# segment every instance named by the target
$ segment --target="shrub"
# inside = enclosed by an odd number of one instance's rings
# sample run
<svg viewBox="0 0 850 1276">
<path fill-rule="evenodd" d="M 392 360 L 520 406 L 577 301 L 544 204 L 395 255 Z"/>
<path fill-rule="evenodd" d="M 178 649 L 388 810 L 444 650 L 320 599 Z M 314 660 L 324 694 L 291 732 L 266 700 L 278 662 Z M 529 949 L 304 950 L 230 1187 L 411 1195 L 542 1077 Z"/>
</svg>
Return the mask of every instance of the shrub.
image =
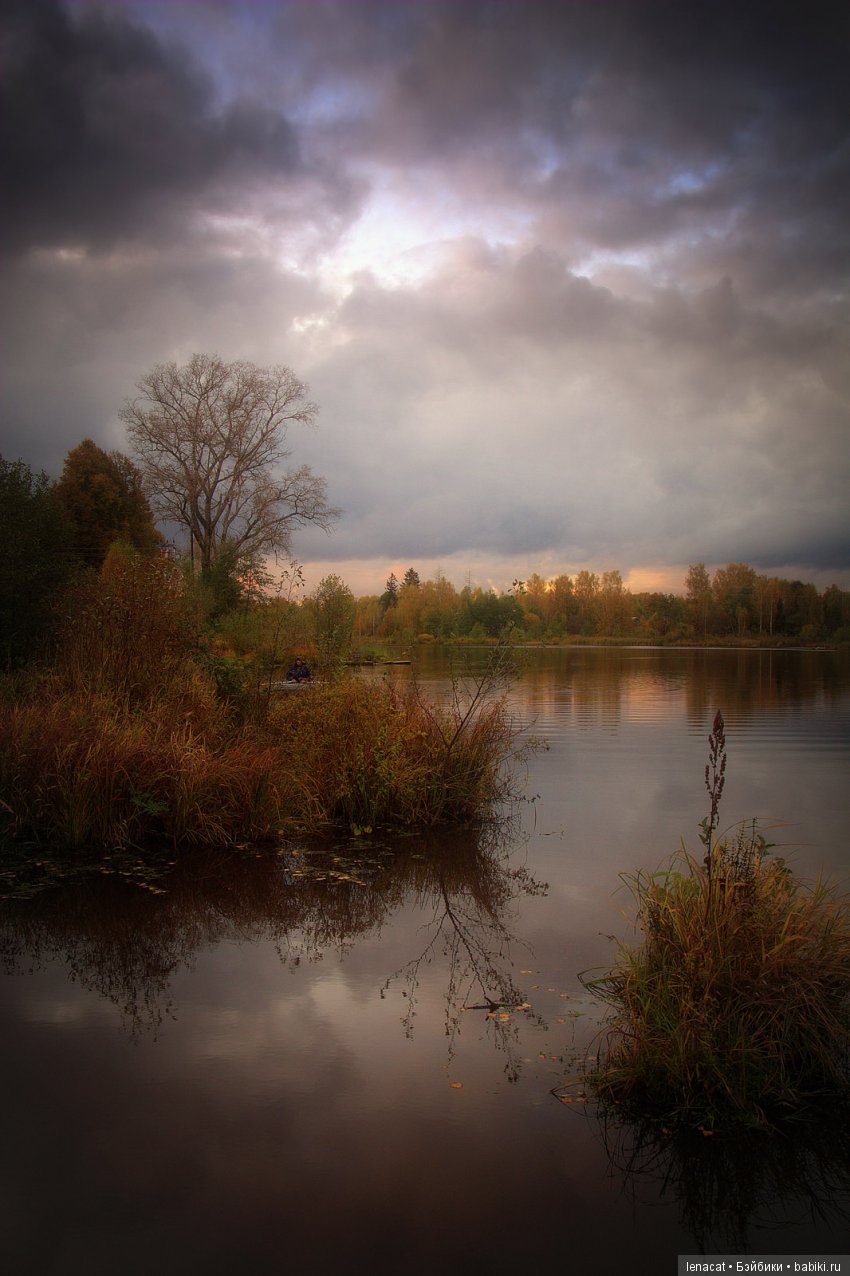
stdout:
<svg viewBox="0 0 850 1276">
<path fill-rule="evenodd" d="M 73 696 L 105 695 L 131 705 L 167 698 L 171 685 L 189 680 L 190 657 L 197 643 L 197 623 L 181 572 L 175 564 L 157 555 L 142 555 L 128 546 L 112 545 L 98 574 L 92 573 L 67 593 L 60 605 L 62 621 L 54 673 Z"/>
<path fill-rule="evenodd" d="M 388 683 L 369 684 L 348 680 L 336 685 L 313 688 L 308 695 L 284 697 L 270 712 L 269 728 L 279 733 L 292 765 L 295 786 L 323 822 L 368 825 L 398 823 L 420 826 L 444 822 L 465 822 L 484 816 L 492 804 L 507 793 L 510 782 L 503 765 L 516 750 L 517 734 L 501 701 L 489 702 L 463 722 L 453 709 L 438 710 L 422 703 L 415 687 L 397 689 Z"/>
</svg>

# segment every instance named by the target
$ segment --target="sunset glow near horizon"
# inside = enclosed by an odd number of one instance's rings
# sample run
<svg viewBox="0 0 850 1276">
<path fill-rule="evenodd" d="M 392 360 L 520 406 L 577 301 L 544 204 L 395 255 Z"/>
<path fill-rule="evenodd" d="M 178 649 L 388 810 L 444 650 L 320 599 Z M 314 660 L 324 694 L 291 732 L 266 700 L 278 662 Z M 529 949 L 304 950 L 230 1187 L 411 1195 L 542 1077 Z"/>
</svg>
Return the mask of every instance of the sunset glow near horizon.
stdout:
<svg viewBox="0 0 850 1276">
<path fill-rule="evenodd" d="M 332 534 L 302 528 L 291 547 L 312 589 L 324 574 L 339 574 L 357 594 L 380 593 L 392 570 L 505 589 L 517 578 L 619 569 L 630 588 L 682 593 L 688 563 L 746 562 L 762 573 L 850 587 L 850 439 L 848 143 L 850 26 L 845 5 L 647 0 L 332 0 L 199 4 L 181 0 L 41 0 L 4 8 L 5 285 L 2 454 L 58 475 L 65 454 L 85 436 L 108 448 L 127 448 L 118 410 L 152 365 L 199 351 L 293 367 L 320 407 L 317 431 L 292 430 L 292 460 L 323 475 L 342 517 Z"/>
</svg>

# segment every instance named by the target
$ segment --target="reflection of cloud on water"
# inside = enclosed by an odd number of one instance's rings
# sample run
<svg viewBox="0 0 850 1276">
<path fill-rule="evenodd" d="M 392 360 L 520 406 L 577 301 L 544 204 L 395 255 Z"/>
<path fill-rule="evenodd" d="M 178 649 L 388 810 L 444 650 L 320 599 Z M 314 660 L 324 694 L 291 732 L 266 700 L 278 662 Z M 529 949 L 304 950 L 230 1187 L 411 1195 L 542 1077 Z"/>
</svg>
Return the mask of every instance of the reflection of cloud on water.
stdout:
<svg viewBox="0 0 850 1276">
<path fill-rule="evenodd" d="M 28 1001 L 23 1008 L 23 1017 L 31 1023 L 57 1026 L 90 1023 L 95 1020 L 107 1021 L 109 1015 L 105 1006 L 89 1003 L 81 1003 L 77 1000 L 46 997 L 36 1001 Z"/>
<path fill-rule="evenodd" d="M 385 840 L 334 842 L 256 857 L 198 856 L 179 862 L 156 894 L 140 891 L 118 877 L 99 873 L 26 899 L 6 901 L 0 920 L 0 949 L 10 970 L 19 973 L 50 967 L 68 977 L 103 1000 L 97 1002 L 35 993 L 24 1013 L 38 1022 L 89 1021 L 110 1003 L 118 1009 L 129 1035 L 159 1031 L 166 1016 L 176 1017 L 175 1001 L 191 1009 L 194 1025 L 191 1053 L 211 1061 L 252 1057 L 259 1051 L 291 1055 L 294 1041 L 318 1049 L 330 1040 L 343 1048 L 346 1037 L 387 1035 L 386 1008 L 376 996 L 399 952 L 418 951 L 422 927 L 436 924 L 443 942 L 454 936 L 447 967 L 429 972 L 446 981 L 443 996 L 454 1015 L 477 977 L 483 995 L 519 1003 L 523 995 L 510 984 L 510 940 L 505 923 L 518 896 L 541 890 L 524 868 L 510 864 L 510 828 L 505 827 Z M 461 988 L 460 968 L 471 959 L 473 980 Z M 408 986 L 406 1008 L 412 1011 L 416 993 Z M 380 973 L 369 977 L 368 966 L 382 960 Z M 335 959 L 322 969 L 326 955 Z"/>
</svg>

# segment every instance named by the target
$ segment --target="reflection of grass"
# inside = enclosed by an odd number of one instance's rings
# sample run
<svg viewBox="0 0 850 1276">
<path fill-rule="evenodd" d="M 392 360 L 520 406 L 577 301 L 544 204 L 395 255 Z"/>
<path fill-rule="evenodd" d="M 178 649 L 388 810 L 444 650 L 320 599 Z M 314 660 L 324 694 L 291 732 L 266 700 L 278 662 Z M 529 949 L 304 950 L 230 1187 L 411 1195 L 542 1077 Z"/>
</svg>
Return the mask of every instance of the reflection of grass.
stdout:
<svg viewBox="0 0 850 1276">
<path fill-rule="evenodd" d="M 755 826 L 718 842 L 704 865 L 683 854 L 671 871 L 631 878 L 644 940 L 638 949 L 621 946 L 616 967 L 589 986 L 615 1010 L 596 1063 L 586 1079 L 597 1098 L 671 1125 L 701 1127 L 705 1132 L 728 1123 L 765 1127 L 789 1118 L 804 1118 L 847 1098 L 850 1043 L 850 901 L 840 899 L 821 881 L 810 888 L 795 879 L 781 859 L 768 858 L 764 841 Z"/>
<path fill-rule="evenodd" d="M 655 1199 L 660 1183 L 666 1196 L 672 1195 L 678 1204 L 682 1226 L 692 1235 L 698 1253 L 733 1251 L 743 1253 L 760 1243 L 753 1237 L 771 1228 L 776 1242 L 771 1249 L 797 1249 L 796 1241 L 776 1238 L 776 1230 L 810 1221 L 826 1244 L 828 1235 L 846 1235 L 850 1216 L 850 1126 L 843 1111 L 825 1114 L 825 1119 L 784 1128 L 783 1137 L 767 1138 L 760 1130 L 737 1130 L 735 1138 L 705 1138 L 697 1131 L 682 1129 L 674 1132 L 652 1121 L 624 1122 L 615 1108 L 605 1107 L 599 1126 L 612 1166 L 623 1175 L 636 1200 L 642 1196 L 642 1184 L 650 1185 L 650 1194 Z"/>
</svg>

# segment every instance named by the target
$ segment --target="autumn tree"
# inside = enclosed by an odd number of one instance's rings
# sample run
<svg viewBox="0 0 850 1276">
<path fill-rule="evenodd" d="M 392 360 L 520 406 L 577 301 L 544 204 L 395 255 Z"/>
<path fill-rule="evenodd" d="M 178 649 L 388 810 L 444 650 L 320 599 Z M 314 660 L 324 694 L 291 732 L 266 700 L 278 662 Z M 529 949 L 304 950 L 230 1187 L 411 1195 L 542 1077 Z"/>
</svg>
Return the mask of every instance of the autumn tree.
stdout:
<svg viewBox="0 0 850 1276">
<path fill-rule="evenodd" d="M 419 587 L 420 583 L 420 577 L 418 572 L 413 567 L 409 567 L 405 573 L 401 584 L 415 588 Z"/>
<path fill-rule="evenodd" d="M 841 589 L 833 584 L 826 589 L 823 595 L 823 601 L 824 623 L 829 634 L 842 630 L 850 630 L 850 592 Z"/>
<path fill-rule="evenodd" d="M 546 581 L 535 571 L 522 585 L 522 590 L 515 588 L 516 595 L 524 614 L 523 627 L 530 636 L 535 636 L 542 631 L 547 612 L 548 602 L 548 594 Z"/>
<path fill-rule="evenodd" d="M 621 574 L 617 569 L 603 572 L 597 600 L 597 607 L 599 632 L 605 635 L 620 635 L 628 631 L 631 624 L 632 602 L 631 594 L 625 588 Z"/>
<path fill-rule="evenodd" d="M 551 583 L 550 590 L 550 629 L 555 634 L 564 634 L 568 629 L 573 603 L 573 583 L 568 574 L 558 574 Z"/>
<path fill-rule="evenodd" d="M 83 561 L 91 566 L 100 567 L 111 544 L 120 541 L 142 551 L 152 549 L 162 540 L 154 524 L 149 503 L 144 493 L 140 473 L 131 460 L 118 451 L 106 452 L 90 439 L 86 439 L 68 453 L 56 490 L 74 528 L 74 546 Z"/>
<path fill-rule="evenodd" d="M 63 624 L 56 665 L 70 688 L 87 693 L 95 689 L 115 696 L 128 705 L 148 704 L 167 693 L 168 684 L 184 686 L 197 643 L 197 617 L 179 565 L 157 555 L 142 554 L 125 544 L 112 544 L 97 575 L 88 572 L 63 599 Z"/>
<path fill-rule="evenodd" d="M 479 626 L 487 636 L 498 637 L 511 626 L 521 626 L 523 618 L 522 608 L 516 598 L 510 594 L 499 595 L 492 589 L 485 591 L 477 589 L 472 593 L 468 606 L 469 615 L 474 625 Z"/>
<path fill-rule="evenodd" d="M 21 664 L 33 656 L 52 624 L 55 599 L 74 569 L 73 532 L 69 519 L 47 475 L 34 472 L 22 461 L 9 462 L 0 457 L 0 539 L 3 543 L 0 558 L 0 666 L 8 668 Z"/>
<path fill-rule="evenodd" d="M 692 614 L 695 629 L 701 629 L 704 636 L 707 632 L 708 624 L 708 618 L 712 602 L 712 590 L 711 579 L 704 563 L 700 562 L 689 566 L 686 582 L 686 592 L 687 602 Z"/>
<path fill-rule="evenodd" d="M 746 631 L 749 625 L 753 607 L 756 576 L 755 570 L 747 563 L 729 563 L 725 567 L 717 568 L 712 579 L 712 588 L 715 602 L 727 619 L 727 625 L 730 630 L 734 630 L 740 635 Z"/>
<path fill-rule="evenodd" d="M 765 626 L 769 634 L 772 635 L 777 606 L 781 595 L 781 581 L 775 577 L 767 577 L 759 575 L 755 579 L 755 596 L 758 607 L 758 633 L 762 633 Z"/>
<path fill-rule="evenodd" d="M 138 397 L 125 403 L 122 413 L 154 507 L 163 517 L 185 528 L 202 571 L 208 572 L 224 544 L 230 545 L 240 558 L 288 551 L 293 529 L 312 523 L 328 530 L 339 513 L 327 505 L 325 482 L 308 467 L 282 468 L 292 453 L 286 444 L 290 424 L 313 424 L 318 407 L 307 399 L 307 388 L 288 367 L 260 368 L 248 361 L 225 362 L 217 356 L 196 354 L 182 367 L 173 362 L 158 365 L 138 383 Z"/>
<path fill-rule="evenodd" d="M 399 629 L 413 634 L 428 633 L 435 637 L 451 637 L 457 626 L 457 594 L 455 588 L 442 572 L 438 571 L 434 579 L 417 584 L 404 584 L 400 592 L 398 615 Z"/>
<path fill-rule="evenodd" d="M 381 595 L 380 602 L 385 612 L 397 606 L 400 586 L 395 574 L 392 571 L 386 582 L 384 593 Z"/>
<path fill-rule="evenodd" d="M 312 600 L 315 622 L 316 642 L 323 664 L 327 666 L 338 660 L 350 643 L 356 612 L 356 604 L 351 590 L 338 576 L 332 574 L 322 579 L 317 587 Z"/>
<path fill-rule="evenodd" d="M 573 592 L 582 631 L 586 633 L 593 633 L 596 620 L 596 601 L 598 597 L 600 586 L 599 576 L 590 571 L 585 569 L 578 572 L 574 583 Z"/>
</svg>

